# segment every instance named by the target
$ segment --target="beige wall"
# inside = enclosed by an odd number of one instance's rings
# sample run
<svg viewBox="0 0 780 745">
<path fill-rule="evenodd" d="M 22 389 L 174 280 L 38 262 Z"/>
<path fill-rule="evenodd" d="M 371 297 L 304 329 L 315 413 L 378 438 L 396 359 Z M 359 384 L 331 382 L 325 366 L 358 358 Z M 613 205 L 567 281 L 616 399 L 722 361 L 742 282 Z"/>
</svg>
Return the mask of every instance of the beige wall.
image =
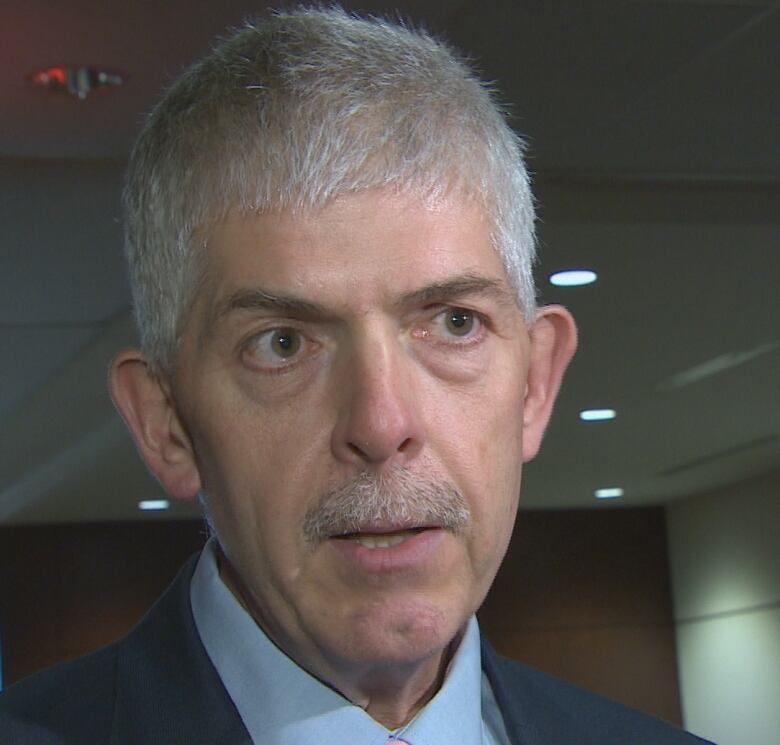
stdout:
<svg viewBox="0 0 780 745">
<path fill-rule="evenodd" d="M 780 470 L 728 488 L 675 503 L 668 508 L 668 534 L 677 638 L 679 671 L 684 723 L 689 729 L 722 745 L 777 745 L 780 729 Z"/>
</svg>

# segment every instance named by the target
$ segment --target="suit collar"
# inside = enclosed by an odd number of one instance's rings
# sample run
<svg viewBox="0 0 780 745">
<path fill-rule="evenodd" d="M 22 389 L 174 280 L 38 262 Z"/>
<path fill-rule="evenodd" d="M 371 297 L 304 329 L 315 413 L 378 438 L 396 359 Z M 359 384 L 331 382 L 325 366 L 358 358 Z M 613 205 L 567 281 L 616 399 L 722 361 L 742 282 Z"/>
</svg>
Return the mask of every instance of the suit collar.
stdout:
<svg viewBox="0 0 780 745">
<path fill-rule="evenodd" d="M 122 745 L 141 742 L 151 745 L 169 745 L 174 742 L 185 742 L 189 745 L 213 745 L 217 743 L 251 745 L 251 741 L 236 711 L 204 649 L 193 622 L 189 598 L 190 581 L 196 560 L 193 556 L 181 570 L 173 584 L 119 648 L 117 656 L 116 693 L 112 745 Z"/>
<path fill-rule="evenodd" d="M 501 659 L 483 635 L 481 642 L 481 653 L 482 667 L 489 680 L 495 698 L 502 715 L 506 731 L 512 745 L 558 745 L 548 740 L 542 740 L 539 731 L 526 719 L 522 705 L 518 705 L 517 686 L 501 663 Z"/>
</svg>

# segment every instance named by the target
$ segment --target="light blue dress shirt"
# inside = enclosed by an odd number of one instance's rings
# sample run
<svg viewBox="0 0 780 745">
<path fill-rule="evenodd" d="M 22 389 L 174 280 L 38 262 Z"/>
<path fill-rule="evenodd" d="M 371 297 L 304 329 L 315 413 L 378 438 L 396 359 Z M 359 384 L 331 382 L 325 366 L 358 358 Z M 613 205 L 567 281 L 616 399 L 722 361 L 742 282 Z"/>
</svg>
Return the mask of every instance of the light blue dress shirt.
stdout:
<svg viewBox="0 0 780 745">
<path fill-rule="evenodd" d="M 510 745 L 503 722 L 488 681 L 481 670 L 480 639 L 476 617 L 469 620 L 466 632 L 449 666 L 441 689 L 410 723 L 399 730 L 389 731 L 364 711 L 302 669 L 274 645 L 220 579 L 216 556 L 216 541 L 212 538 L 203 551 L 192 579 L 190 594 L 195 623 L 205 648 L 254 743 L 258 745 L 320 745 L 327 743 L 358 745 L 383 745 L 394 735 L 414 745 L 449 745 L 465 743 L 477 745 Z"/>
</svg>

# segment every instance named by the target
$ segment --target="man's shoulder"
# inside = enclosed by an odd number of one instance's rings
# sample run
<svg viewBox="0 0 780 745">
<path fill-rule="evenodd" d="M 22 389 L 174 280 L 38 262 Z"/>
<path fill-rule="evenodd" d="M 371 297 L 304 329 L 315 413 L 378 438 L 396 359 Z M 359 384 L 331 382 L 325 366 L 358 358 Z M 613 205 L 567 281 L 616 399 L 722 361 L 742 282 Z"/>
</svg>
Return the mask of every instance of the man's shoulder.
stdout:
<svg viewBox="0 0 780 745">
<path fill-rule="evenodd" d="M 567 745 L 574 741 L 583 745 L 680 745 L 703 745 L 707 742 L 660 719 L 613 701 L 523 664 L 498 655 L 487 643 L 483 642 L 483 666 L 508 729 L 522 734 L 529 742 L 538 742 L 550 745 Z"/>
<path fill-rule="evenodd" d="M 87 656 L 60 664 L 31 676 L 10 687 L 0 695 L 0 728 L 3 745 L 64 745 L 69 742 L 87 745 L 108 743 L 115 697 L 117 652 L 115 644 Z"/>
</svg>

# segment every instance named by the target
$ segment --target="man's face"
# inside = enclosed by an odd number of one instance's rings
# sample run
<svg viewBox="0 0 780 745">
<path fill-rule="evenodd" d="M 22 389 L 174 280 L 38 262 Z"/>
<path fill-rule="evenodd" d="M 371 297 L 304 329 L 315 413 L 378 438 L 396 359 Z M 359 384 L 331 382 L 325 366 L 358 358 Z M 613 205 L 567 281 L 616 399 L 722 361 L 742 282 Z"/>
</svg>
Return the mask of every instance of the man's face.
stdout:
<svg viewBox="0 0 780 745">
<path fill-rule="evenodd" d="M 523 458 L 524 406 L 531 340 L 500 261 L 490 243 L 488 223 L 475 203 L 455 199 L 431 206 L 407 196 L 371 190 L 341 199 L 313 214 L 234 215 L 214 228 L 208 239 L 205 289 L 199 296 L 184 333 L 172 387 L 179 416 L 191 440 L 199 476 L 228 566 L 228 579 L 274 640 L 308 669 L 381 662 L 406 663 L 429 657 L 444 649 L 485 597 L 506 549 L 516 514 Z M 411 500 L 411 519 L 389 505 L 380 518 L 349 527 L 334 520 L 339 534 L 313 536 L 304 529 L 306 518 L 320 517 L 324 496 L 362 474 L 387 479 L 386 498 L 402 492 Z M 415 477 L 432 486 L 435 498 L 449 504 L 458 492 L 468 509 L 468 519 L 456 529 L 442 528 L 438 517 L 421 517 L 415 510 Z"/>
</svg>

